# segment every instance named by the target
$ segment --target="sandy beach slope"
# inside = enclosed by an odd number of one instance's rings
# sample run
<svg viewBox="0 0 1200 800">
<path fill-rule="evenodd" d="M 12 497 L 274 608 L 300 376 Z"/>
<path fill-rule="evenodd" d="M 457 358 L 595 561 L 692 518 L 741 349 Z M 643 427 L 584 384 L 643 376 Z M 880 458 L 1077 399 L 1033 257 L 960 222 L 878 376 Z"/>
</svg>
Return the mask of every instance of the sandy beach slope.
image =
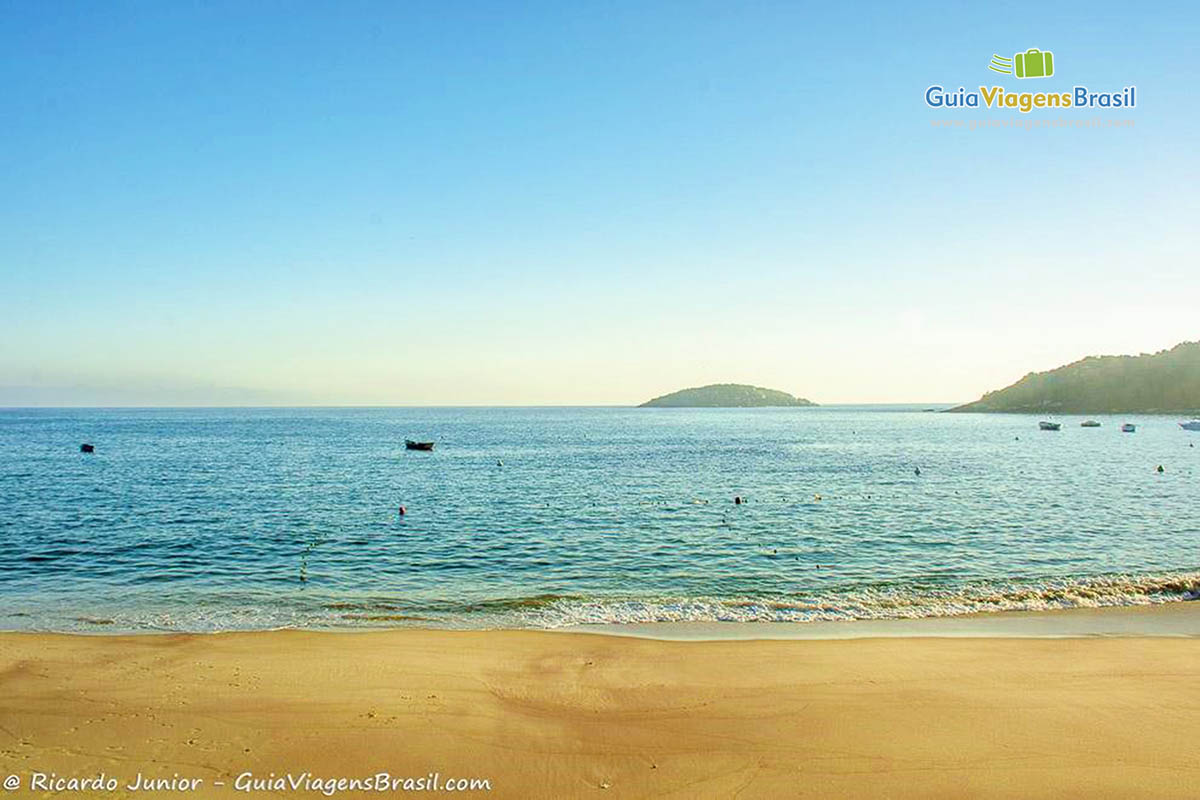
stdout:
<svg viewBox="0 0 1200 800">
<path fill-rule="evenodd" d="M 415 631 L 353 633 L 276 632 L 189 636 L 0 635 L 0 773 L 23 781 L 13 797 L 43 795 L 28 788 L 34 771 L 61 777 L 113 776 L 125 786 L 138 776 L 200 778 L 196 797 L 322 796 L 313 792 L 239 793 L 232 783 L 240 773 L 345 776 L 475 777 L 490 780 L 493 790 L 470 796 L 525 798 L 862 797 L 1181 797 L 1200 787 L 1200 639 L 1185 637 L 1021 638 L 906 638 L 827 641 L 662 641 L 579 634 Z M 168 796 L 121 789 L 103 796 Z"/>
</svg>

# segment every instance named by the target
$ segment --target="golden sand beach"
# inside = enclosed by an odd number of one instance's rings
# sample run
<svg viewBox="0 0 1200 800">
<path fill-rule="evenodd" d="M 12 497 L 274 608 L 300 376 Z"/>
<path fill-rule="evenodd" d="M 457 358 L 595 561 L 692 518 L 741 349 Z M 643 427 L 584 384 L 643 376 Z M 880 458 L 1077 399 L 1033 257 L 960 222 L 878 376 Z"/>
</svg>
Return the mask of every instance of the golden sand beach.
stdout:
<svg viewBox="0 0 1200 800">
<path fill-rule="evenodd" d="M 311 791 L 239 791 L 254 780 L 360 778 L 385 772 L 394 777 L 488 780 L 492 789 L 468 794 L 503 798 L 1012 797 L 1182 797 L 1200 787 L 1200 639 L 1185 636 L 1033 638 L 885 638 L 791 641 L 668 641 L 564 633 L 401 630 L 347 633 L 289 631 L 206 635 L 79 636 L 11 633 L 0 635 L 0 771 L 22 782 L 10 796 L 51 796 L 29 782 L 99 777 L 120 785 L 103 796 L 322 796 Z M 149 779 L 200 780 L 194 792 L 154 792 L 125 788 Z M 1195 615 L 1187 603 L 1151 612 Z M 346 790 L 336 796 L 382 796 Z"/>
</svg>

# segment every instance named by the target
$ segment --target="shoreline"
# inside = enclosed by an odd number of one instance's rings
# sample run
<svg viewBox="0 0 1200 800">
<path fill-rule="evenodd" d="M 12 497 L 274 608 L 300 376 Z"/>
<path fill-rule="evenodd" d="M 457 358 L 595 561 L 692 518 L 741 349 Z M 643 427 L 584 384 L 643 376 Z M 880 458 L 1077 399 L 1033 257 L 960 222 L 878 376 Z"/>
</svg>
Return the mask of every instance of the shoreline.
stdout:
<svg viewBox="0 0 1200 800">
<path fill-rule="evenodd" d="M 0 772 L 21 777 L 25 788 L 34 773 L 90 777 L 204 780 L 195 797 L 245 796 L 232 785 L 238 775 L 399 776 L 487 779 L 494 797 L 998 797 L 1176 797 L 1200 780 L 1192 742 L 1200 731 L 1200 708 L 1193 688 L 1200 679 L 1200 637 L 1130 634 L 1050 638 L 925 636 L 789 640 L 673 641 L 571 632 L 413 630 L 328 632 L 297 630 L 154 636 L 0 633 Z M 262 791 L 265 796 L 314 796 L 313 791 Z M 117 792 L 108 796 L 157 796 L 147 792 Z M 1159 607 L 1135 616 L 1161 616 Z"/>
<path fill-rule="evenodd" d="M 883 638 L 1076 638 L 1121 636 L 1130 637 L 1200 637 L 1200 602 L 1189 600 L 1173 600 L 1168 602 L 1137 605 L 1055 609 L 981 612 L 951 616 L 843 621 L 783 622 L 670 622 L 576 625 L 551 631 L 671 641 L 837 640 Z"/>
<path fill-rule="evenodd" d="M 1121 636 L 1200 637 L 1200 601 L 1183 598 L 1154 603 L 1033 610 L 982 611 L 955 615 L 903 618 L 797 622 L 739 621 L 700 621 L 573 624 L 559 627 L 486 627 L 472 628 L 429 625 L 297 627 L 285 626 L 257 629 L 233 629 L 196 631 L 161 629 L 129 630 L 98 627 L 93 630 L 56 630 L 0 629 L 0 636 L 75 636 L 91 638 L 182 636 L 212 636 L 285 632 L 348 634 L 422 631 L 456 633 L 500 633 L 507 632 L 597 635 L 667 641 L 833 640 L 873 638 L 1059 638 Z"/>
</svg>

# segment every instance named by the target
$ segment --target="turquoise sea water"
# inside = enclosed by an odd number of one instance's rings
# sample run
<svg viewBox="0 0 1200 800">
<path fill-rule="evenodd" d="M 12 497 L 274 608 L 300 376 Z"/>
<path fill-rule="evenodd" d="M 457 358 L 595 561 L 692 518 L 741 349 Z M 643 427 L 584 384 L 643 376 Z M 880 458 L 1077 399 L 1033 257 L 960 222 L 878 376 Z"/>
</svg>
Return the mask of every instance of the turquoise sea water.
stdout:
<svg viewBox="0 0 1200 800">
<path fill-rule="evenodd" d="M 117 631 L 414 625 L 556 627 L 576 623 L 684 620 L 779 621 L 935 616 L 990 610 L 1136 604 L 1191 599 L 1200 591 L 1200 445 L 1200 434 L 1182 431 L 1172 418 L 1134 416 L 1137 434 L 1119 433 L 1120 418 L 1101 417 L 1101 429 L 1080 429 L 1080 418 L 1064 417 L 1060 433 L 1040 432 L 1035 416 L 924 414 L 919 409 L 830 407 L 806 409 L 294 409 L 2 410 L 0 423 L 0 629 Z M 404 438 L 437 440 L 434 453 L 405 451 Z M 82 441 L 96 445 L 92 456 L 78 452 Z"/>
</svg>

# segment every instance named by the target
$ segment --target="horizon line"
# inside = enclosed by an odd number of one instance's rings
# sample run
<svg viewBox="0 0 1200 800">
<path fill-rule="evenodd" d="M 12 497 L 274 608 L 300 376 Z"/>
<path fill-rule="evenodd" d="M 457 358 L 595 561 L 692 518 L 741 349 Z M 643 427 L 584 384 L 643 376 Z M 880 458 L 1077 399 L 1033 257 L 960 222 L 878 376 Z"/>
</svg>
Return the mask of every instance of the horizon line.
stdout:
<svg viewBox="0 0 1200 800">
<path fill-rule="evenodd" d="M 0 411 L 23 410 L 90 410 L 221 409 L 346 409 L 437 408 L 526 409 L 545 408 L 549 409 L 624 408 L 643 408 L 645 404 L 264 404 L 253 405 L 249 404 L 178 404 L 156 405 L 123 404 L 113 405 L 46 405 L 0 405 Z M 808 406 L 677 406 L 649 407 L 660 410 L 707 408 L 790 408 L 795 409 L 860 407 L 865 406 L 957 406 L 964 402 L 922 401 L 896 401 L 892 402 L 854 402 L 814 403 Z"/>
</svg>

